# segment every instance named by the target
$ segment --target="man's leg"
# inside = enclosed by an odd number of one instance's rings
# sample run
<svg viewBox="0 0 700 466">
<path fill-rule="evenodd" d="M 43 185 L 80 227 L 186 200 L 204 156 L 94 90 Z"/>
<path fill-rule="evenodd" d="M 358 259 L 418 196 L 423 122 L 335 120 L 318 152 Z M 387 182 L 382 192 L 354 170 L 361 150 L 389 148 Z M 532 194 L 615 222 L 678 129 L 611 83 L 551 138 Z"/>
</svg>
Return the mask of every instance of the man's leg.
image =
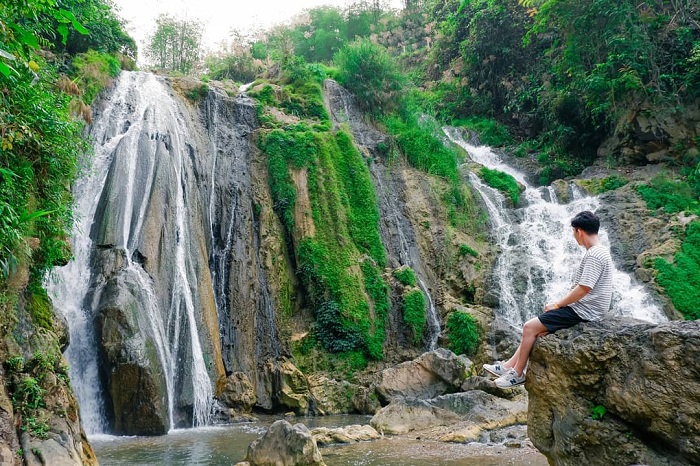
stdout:
<svg viewBox="0 0 700 466">
<path fill-rule="evenodd" d="M 545 326 L 540 322 L 538 318 L 532 318 L 524 324 L 521 342 L 518 348 L 512 357 L 503 364 L 507 367 L 514 368 L 519 375 L 522 375 L 528 360 L 530 352 L 537 337 L 546 335 L 548 332 Z"/>
<path fill-rule="evenodd" d="M 514 368 L 519 375 L 522 375 L 528 360 L 530 357 L 530 351 L 535 343 L 535 340 L 540 337 L 548 334 L 547 329 L 537 317 L 527 320 L 523 326 L 523 335 L 518 348 L 510 359 L 503 363 L 504 366 Z"/>
</svg>

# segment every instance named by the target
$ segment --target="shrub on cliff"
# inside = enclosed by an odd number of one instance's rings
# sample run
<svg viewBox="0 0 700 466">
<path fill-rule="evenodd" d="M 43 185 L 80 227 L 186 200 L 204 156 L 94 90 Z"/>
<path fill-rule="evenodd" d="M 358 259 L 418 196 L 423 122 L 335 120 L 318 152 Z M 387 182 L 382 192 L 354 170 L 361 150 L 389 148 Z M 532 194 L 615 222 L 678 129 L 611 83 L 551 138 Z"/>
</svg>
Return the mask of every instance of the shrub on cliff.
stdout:
<svg viewBox="0 0 700 466">
<path fill-rule="evenodd" d="M 400 107 L 404 85 L 404 78 L 396 65 L 395 61 L 384 48 L 367 40 L 359 40 L 342 48 L 334 57 L 334 61 L 339 68 L 338 78 L 342 85 L 354 94 L 362 110 L 373 115 L 387 114 Z"/>
<path fill-rule="evenodd" d="M 450 343 L 449 347 L 455 354 L 464 354 L 470 356 L 474 355 L 478 346 L 479 340 L 479 331 L 478 326 L 474 318 L 469 314 L 465 312 L 456 312 L 451 313 L 446 324 Z"/>
<path fill-rule="evenodd" d="M 416 344 L 420 342 L 426 325 L 426 300 L 422 291 L 416 289 L 405 294 L 403 300 L 403 319 L 405 324 L 411 329 L 413 337 L 413 343 Z"/>
</svg>

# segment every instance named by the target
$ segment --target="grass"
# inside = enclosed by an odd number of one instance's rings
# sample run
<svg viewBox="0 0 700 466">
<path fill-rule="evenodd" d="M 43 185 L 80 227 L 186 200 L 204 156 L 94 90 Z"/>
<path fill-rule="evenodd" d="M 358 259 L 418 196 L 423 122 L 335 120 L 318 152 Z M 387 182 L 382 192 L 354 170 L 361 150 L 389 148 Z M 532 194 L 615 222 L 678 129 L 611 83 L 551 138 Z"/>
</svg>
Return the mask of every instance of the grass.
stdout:
<svg viewBox="0 0 700 466">
<path fill-rule="evenodd" d="M 483 166 L 480 173 L 482 178 L 489 186 L 502 192 L 511 200 L 514 206 L 517 206 L 519 199 L 520 189 L 515 179 L 511 175 L 497 170 L 493 170 Z"/>
</svg>

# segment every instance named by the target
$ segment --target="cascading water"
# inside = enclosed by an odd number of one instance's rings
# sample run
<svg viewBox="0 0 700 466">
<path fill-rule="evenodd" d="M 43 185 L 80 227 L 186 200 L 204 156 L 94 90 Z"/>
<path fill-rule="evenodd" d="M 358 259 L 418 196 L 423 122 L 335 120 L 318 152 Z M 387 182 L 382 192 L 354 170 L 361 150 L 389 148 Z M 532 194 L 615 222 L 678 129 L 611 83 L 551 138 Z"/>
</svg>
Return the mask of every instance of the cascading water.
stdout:
<svg viewBox="0 0 700 466">
<path fill-rule="evenodd" d="M 448 138 L 467 152 L 472 160 L 489 168 L 508 173 L 525 186 L 525 207 L 517 209 L 506 209 L 504 196 L 498 191 L 485 185 L 476 175 L 470 173 L 470 181 L 483 198 L 491 219 L 494 237 L 501 250 L 494 271 L 500 299 L 499 315 L 512 325 L 518 327 L 525 321 L 541 312 L 545 303 L 565 296 L 571 288 L 571 282 L 582 256 L 582 251 L 571 235 L 570 220 L 577 212 L 584 210 L 595 211 L 600 204 L 598 198 L 585 196 L 572 184 L 573 200 L 567 204 L 561 204 L 556 201 L 555 191 L 551 188 L 535 188 L 528 183 L 523 174 L 504 163 L 499 156 L 486 146 L 474 146 L 465 141 L 459 129 L 447 127 L 443 129 Z M 636 284 L 628 274 L 615 271 L 612 315 L 624 315 L 654 322 L 659 322 L 667 320 L 662 311 L 642 285 Z M 599 235 L 604 246 L 609 244 L 604 224 Z"/>
<path fill-rule="evenodd" d="M 144 73 L 122 73 L 91 129 L 95 150 L 91 170 L 75 183 L 76 221 L 72 239 L 75 258 L 67 265 L 52 271 L 57 280 L 47 280 L 47 287 L 56 307 L 65 315 L 69 323 L 71 343 L 66 354 L 71 367 L 70 376 L 80 404 L 84 428 L 90 434 L 106 432 L 104 387 L 100 381 L 98 370 L 98 345 L 94 330 L 97 308 L 105 292 L 106 266 L 100 271 L 95 270 L 95 261 L 99 251 L 114 251 L 110 272 L 139 296 L 135 320 L 146 341 L 145 348 L 154 348 L 164 382 L 169 429 L 176 427 L 175 412 L 183 402 L 177 398 L 185 391 L 192 407 L 192 426 L 208 424 L 213 396 L 212 385 L 205 363 L 198 330 L 194 293 L 197 273 L 192 264 L 194 235 L 187 214 L 187 172 L 184 162 L 190 158 L 191 145 L 183 139 L 188 132 L 181 111 L 163 83 L 153 75 Z M 156 249 L 147 242 L 153 239 L 154 224 L 161 229 L 156 238 L 172 234 L 174 240 L 165 245 L 167 258 L 145 257 L 143 251 Z M 160 213 L 164 220 L 153 219 L 153 199 L 160 195 L 169 201 L 169 211 Z M 163 179 L 172 180 L 167 188 L 160 185 Z M 158 263 L 147 266 L 150 260 Z"/>
</svg>

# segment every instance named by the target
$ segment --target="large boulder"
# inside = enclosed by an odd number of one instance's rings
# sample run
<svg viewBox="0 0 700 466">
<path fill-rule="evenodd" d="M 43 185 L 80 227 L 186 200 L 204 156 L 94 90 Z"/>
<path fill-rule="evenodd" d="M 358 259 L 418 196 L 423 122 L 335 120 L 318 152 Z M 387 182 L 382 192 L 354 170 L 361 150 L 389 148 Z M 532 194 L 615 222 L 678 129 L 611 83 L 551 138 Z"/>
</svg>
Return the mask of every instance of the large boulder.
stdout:
<svg viewBox="0 0 700 466">
<path fill-rule="evenodd" d="M 612 319 L 603 322 L 581 325 L 538 339 L 531 356 L 526 385 L 529 395 L 528 430 L 534 445 L 555 465 L 581 465 L 640 464 L 661 465 L 700 464 L 700 322 L 674 321 L 657 325 L 629 319 Z"/>
<path fill-rule="evenodd" d="M 445 348 L 439 348 L 433 351 L 424 354 L 412 361 L 408 361 L 384 370 L 380 373 L 376 391 L 383 400 L 387 402 L 397 398 L 408 397 L 427 399 L 457 391 L 467 377 L 468 372 L 472 364 L 470 360 L 463 356 L 458 356 Z"/>
<path fill-rule="evenodd" d="M 313 437 L 307 427 L 300 423 L 293 426 L 285 420 L 277 420 L 261 438 L 251 443 L 248 449 L 245 459 L 251 466 L 292 466 L 296 465 L 313 466 L 325 466 L 321 454 Z"/>
<path fill-rule="evenodd" d="M 226 378 L 219 398 L 226 406 L 238 412 L 247 413 L 251 411 L 257 400 L 255 389 L 247 375 L 241 372 L 235 372 Z"/>
<path fill-rule="evenodd" d="M 527 396 L 521 395 L 513 400 L 508 400 L 478 390 L 440 396 L 430 400 L 406 399 L 396 400 L 378 412 L 369 422 L 378 432 L 390 434 L 401 434 L 444 426 L 453 426 L 449 429 L 439 432 L 437 436 L 444 441 L 467 441 L 466 437 L 459 440 L 460 435 L 450 435 L 454 432 L 466 429 L 470 431 L 469 440 L 476 440 L 482 430 L 489 430 L 524 423 L 526 419 L 527 407 Z"/>
<path fill-rule="evenodd" d="M 381 407 L 378 400 L 368 388 L 353 384 L 347 381 L 342 381 L 331 379 L 321 374 L 312 374 L 307 377 L 307 379 L 313 402 L 313 407 L 309 407 L 311 411 L 318 415 L 347 414 L 352 413 L 373 414 Z"/>
</svg>

